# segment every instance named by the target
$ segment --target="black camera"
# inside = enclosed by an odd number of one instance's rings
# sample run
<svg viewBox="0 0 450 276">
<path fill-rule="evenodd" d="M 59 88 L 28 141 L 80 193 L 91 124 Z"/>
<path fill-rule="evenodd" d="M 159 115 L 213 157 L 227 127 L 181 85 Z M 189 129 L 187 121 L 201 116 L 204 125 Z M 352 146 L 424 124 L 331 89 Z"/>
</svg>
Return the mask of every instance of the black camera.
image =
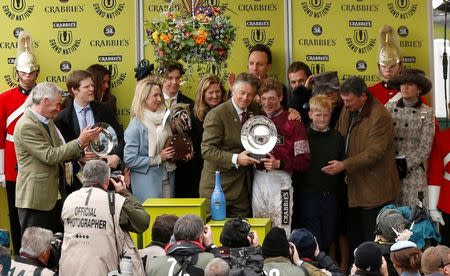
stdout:
<svg viewBox="0 0 450 276">
<path fill-rule="evenodd" d="M 112 178 L 115 182 L 119 183 L 121 180 L 119 176 L 123 175 L 122 174 L 122 172 L 118 170 L 111 172 L 110 178 Z"/>
</svg>

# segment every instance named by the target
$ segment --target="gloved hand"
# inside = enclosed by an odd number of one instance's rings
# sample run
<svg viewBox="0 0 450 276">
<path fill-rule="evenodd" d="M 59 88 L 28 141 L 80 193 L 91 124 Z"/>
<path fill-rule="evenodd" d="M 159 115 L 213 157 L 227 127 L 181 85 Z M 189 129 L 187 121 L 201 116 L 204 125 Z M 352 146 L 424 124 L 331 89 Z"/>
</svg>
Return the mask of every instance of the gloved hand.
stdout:
<svg viewBox="0 0 450 276">
<path fill-rule="evenodd" d="M 428 208 L 430 216 L 431 217 L 433 221 L 440 223 L 441 225 L 445 225 L 441 212 L 437 209 L 439 199 L 441 186 L 432 185 L 428 185 L 428 196 L 429 204 Z"/>
<path fill-rule="evenodd" d="M 441 225 L 445 225 L 445 223 L 443 219 L 442 214 L 439 210 L 435 209 L 433 210 L 429 210 L 430 216 L 432 220 L 441 224 Z"/>
</svg>

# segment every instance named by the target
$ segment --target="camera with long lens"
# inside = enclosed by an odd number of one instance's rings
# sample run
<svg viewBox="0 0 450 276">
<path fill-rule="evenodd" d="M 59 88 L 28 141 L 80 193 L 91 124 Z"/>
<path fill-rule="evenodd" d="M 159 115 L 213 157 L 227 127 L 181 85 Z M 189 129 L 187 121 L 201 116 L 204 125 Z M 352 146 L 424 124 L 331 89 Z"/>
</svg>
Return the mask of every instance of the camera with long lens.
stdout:
<svg viewBox="0 0 450 276">
<path fill-rule="evenodd" d="M 61 255 L 61 250 L 63 239 L 63 233 L 59 232 L 58 232 L 53 235 L 53 236 L 51 240 L 51 248 L 50 255 L 47 266 L 54 269 L 58 267 L 59 262 Z"/>
<path fill-rule="evenodd" d="M 123 256 L 121 259 L 119 266 L 120 268 L 120 272 L 117 270 L 112 271 L 107 274 L 109 276 L 131 276 L 133 275 L 132 268 L 133 266 L 132 261 L 130 256 Z"/>
</svg>

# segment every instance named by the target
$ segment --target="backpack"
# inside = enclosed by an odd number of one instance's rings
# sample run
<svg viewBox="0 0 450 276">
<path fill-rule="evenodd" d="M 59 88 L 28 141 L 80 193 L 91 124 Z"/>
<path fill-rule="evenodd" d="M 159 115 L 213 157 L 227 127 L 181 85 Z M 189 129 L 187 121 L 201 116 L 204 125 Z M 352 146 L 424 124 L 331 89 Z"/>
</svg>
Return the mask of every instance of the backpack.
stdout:
<svg viewBox="0 0 450 276">
<path fill-rule="evenodd" d="M 178 271 L 174 272 L 173 276 L 174 275 L 179 275 L 181 271 L 181 275 L 189 274 L 191 276 L 204 276 L 204 270 L 194 266 L 197 264 L 199 255 L 202 251 L 199 247 L 190 242 L 184 241 L 179 241 L 169 246 L 167 251 L 167 255 L 173 257 L 181 267 Z"/>
</svg>

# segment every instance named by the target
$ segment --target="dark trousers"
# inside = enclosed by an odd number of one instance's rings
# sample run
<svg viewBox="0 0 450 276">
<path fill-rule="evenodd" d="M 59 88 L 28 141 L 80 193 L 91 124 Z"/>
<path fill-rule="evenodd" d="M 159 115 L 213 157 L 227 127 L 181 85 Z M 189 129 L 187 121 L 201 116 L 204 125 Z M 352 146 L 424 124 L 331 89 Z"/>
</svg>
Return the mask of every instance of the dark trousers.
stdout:
<svg viewBox="0 0 450 276">
<path fill-rule="evenodd" d="M 309 230 L 316 238 L 319 244 L 320 250 L 323 251 L 328 252 L 331 245 L 336 235 L 336 231 L 338 211 L 339 203 L 337 195 L 329 193 L 300 193 L 298 196 L 299 201 L 298 201 L 300 216 L 300 224 Z"/>
<path fill-rule="evenodd" d="M 442 214 L 445 224 L 444 226 L 440 225 L 439 224 L 440 234 L 442 239 L 440 244 L 450 247 L 450 214 L 445 214 L 447 213 L 442 212 Z"/>
<path fill-rule="evenodd" d="M 24 208 L 18 208 L 18 214 L 21 227 L 23 233 L 27 227 L 35 226 L 51 230 L 54 233 L 59 232 L 63 232 L 63 226 L 61 221 L 62 201 L 58 200 L 55 205 L 53 209 L 46 211 L 37 210 Z"/>
<path fill-rule="evenodd" d="M 15 255 L 19 255 L 19 251 L 21 246 L 21 229 L 19 221 L 18 212 L 15 206 L 15 196 L 16 182 L 10 181 L 6 181 L 6 187 L 8 206 L 9 217 L 11 234 L 12 243 L 14 252 Z"/>
<path fill-rule="evenodd" d="M 348 215 L 347 219 L 348 225 L 348 235 L 350 255 L 350 263 L 353 263 L 353 254 L 354 250 L 362 243 L 366 241 L 373 241 L 375 236 L 376 220 L 378 213 L 384 205 L 379 207 L 369 208 L 361 208 L 357 207 L 348 209 Z"/>
</svg>

